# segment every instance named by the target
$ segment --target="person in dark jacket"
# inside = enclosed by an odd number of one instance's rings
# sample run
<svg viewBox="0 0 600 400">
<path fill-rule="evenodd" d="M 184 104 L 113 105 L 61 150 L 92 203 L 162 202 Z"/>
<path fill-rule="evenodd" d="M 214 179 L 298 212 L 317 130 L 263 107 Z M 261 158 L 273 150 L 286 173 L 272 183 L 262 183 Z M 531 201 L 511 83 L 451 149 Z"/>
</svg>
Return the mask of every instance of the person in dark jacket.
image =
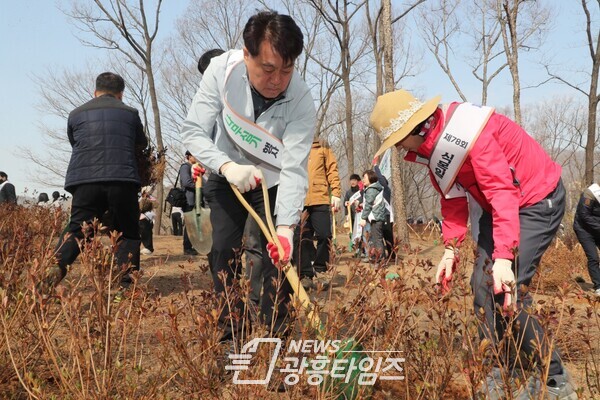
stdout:
<svg viewBox="0 0 600 400">
<path fill-rule="evenodd" d="M 4 172 L 0 171 L 0 204 L 7 203 L 16 204 L 17 200 L 14 185 L 8 181 L 8 175 Z"/>
<path fill-rule="evenodd" d="M 107 211 L 112 215 L 112 227 L 122 233 L 116 252 L 116 262 L 123 272 L 121 283 L 125 286 L 132 282 L 128 272 L 132 269 L 139 269 L 140 247 L 138 193 L 141 185 L 136 158 L 147 145 L 147 139 L 137 110 L 122 103 L 125 84 L 122 77 L 112 72 L 104 72 L 97 77 L 94 98 L 71 112 L 68 119 L 67 135 L 73 150 L 71 156 L 65 180 L 65 189 L 73 195 L 69 225 L 54 250 L 58 266 L 49 271 L 48 283 L 53 286 L 62 280 L 67 272 L 67 266 L 73 263 L 81 251 L 78 242 L 85 237 L 81 225 L 96 218 L 100 219 Z"/>
<path fill-rule="evenodd" d="M 588 271 L 593 284 L 593 288 L 596 295 L 600 297 L 600 259 L 598 253 L 598 248 L 600 248 L 600 186 L 595 183 L 583 191 L 580 198 L 575 215 L 573 227 L 577 237 L 582 246 L 588 261 Z"/>
<path fill-rule="evenodd" d="M 383 198 L 383 186 L 379 183 L 379 179 L 376 173 L 372 170 L 366 170 L 363 175 L 363 182 L 365 186 L 363 198 L 364 198 L 361 226 L 365 227 L 369 221 L 371 226 L 369 241 L 370 247 L 369 252 L 371 262 L 377 262 L 385 253 L 383 230 L 384 223 L 389 219 L 389 214 Z"/>
<path fill-rule="evenodd" d="M 185 207 L 182 209 L 183 213 L 193 210 L 195 206 L 195 182 L 192 176 L 192 165 L 197 163 L 196 158 L 187 150 L 185 154 L 186 160 L 180 167 L 179 173 L 180 179 L 180 185 L 185 191 L 187 203 Z M 186 227 L 184 223 L 183 232 L 183 251 L 185 255 L 198 255 L 198 253 L 191 243 L 188 235 Z"/>
<path fill-rule="evenodd" d="M 358 194 L 360 191 L 359 182 L 362 180 L 358 174 L 352 174 L 349 178 L 350 188 L 346 192 L 344 196 L 344 211 L 347 215 L 347 208 L 350 207 L 351 226 L 354 226 L 355 217 L 356 213 L 356 206 L 362 202 L 362 195 Z M 350 200 L 353 196 L 357 197 L 354 201 L 350 202 Z"/>
</svg>

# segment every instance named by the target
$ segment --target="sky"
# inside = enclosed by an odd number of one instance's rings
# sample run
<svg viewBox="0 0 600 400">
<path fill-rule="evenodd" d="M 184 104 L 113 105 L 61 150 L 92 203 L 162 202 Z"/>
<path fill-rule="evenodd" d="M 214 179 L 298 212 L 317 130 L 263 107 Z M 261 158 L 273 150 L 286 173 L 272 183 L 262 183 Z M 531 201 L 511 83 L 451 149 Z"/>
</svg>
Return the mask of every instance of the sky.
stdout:
<svg viewBox="0 0 600 400">
<path fill-rule="evenodd" d="M 44 116 L 36 107 L 38 88 L 32 77 L 43 75 L 48 69 L 75 68 L 83 65 L 90 59 L 98 59 L 98 50 L 83 46 L 75 36 L 75 29 L 56 5 L 66 3 L 50 0 L 24 0 L 18 1 L 0 0 L 0 87 L 4 90 L 0 100 L 0 170 L 7 173 L 18 194 L 40 192 L 65 191 L 60 187 L 46 187 L 31 182 L 30 175 L 33 170 L 19 155 L 19 147 L 41 148 L 42 136 L 38 125 Z M 583 20 L 579 2 L 572 0 L 544 0 L 553 6 L 559 16 L 548 39 L 549 46 L 543 56 L 553 58 L 554 62 L 574 68 L 580 66 L 589 71 L 590 63 L 583 34 Z M 433 59 L 425 52 L 423 73 L 409 82 L 429 98 L 441 93 L 443 102 L 460 99 Z M 162 8 L 159 35 L 165 39 L 174 28 L 176 19 L 185 9 L 188 0 L 164 0 Z M 561 95 L 583 97 L 570 89 L 554 83 L 539 88 L 523 90 L 522 103 L 527 104 Z M 508 74 L 504 74 L 492 88 L 489 104 L 498 107 L 509 106 L 512 101 L 512 83 Z M 523 56 L 520 66 L 523 86 L 544 80 L 544 71 L 536 61 Z M 456 71 L 458 79 L 466 89 L 468 98 L 479 98 L 479 87 L 469 71 L 465 69 Z M 401 8 L 403 1 L 393 0 L 395 6 Z"/>
</svg>

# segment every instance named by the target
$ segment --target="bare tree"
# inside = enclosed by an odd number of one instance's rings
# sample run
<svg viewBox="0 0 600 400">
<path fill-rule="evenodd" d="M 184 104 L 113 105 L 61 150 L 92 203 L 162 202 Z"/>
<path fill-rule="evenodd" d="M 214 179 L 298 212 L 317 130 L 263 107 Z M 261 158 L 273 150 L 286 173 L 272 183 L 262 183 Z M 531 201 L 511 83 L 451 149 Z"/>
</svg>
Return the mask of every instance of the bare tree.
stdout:
<svg viewBox="0 0 600 400">
<path fill-rule="evenodd" d="M 161 128 L 159 101 L 156 86 L 156 63 L 153 52 L 159 28 L 159 17 L 162 4 L 162 0 L 92 0 L 83 2 L 79 1 L 73 2 L 70 9 L 64 11 L 75 23 L 82 33 L 80 39 L 85 45 L 119 52 L 129 62 L 138 68 L 146 76 L 153 118 L 154 140 L 159 153 L 165 152 Z M 164 192 L 163 188 L 162 177 L 159 176 L 156 195 L 158 202 L 162 204 Z M 160 232 L 162 218 L 162 207 L 157 209 L 157 222 L 154 228 L 155 232 Z M 152 12 L 147 14 L 146 6 L 153 2 L 151 6 Z"/>
<path fill-rule="evenodd" d="M 513 83 L 513 102 L 515 121 L 521 125 L 522 119 L 520 98 L 521 96 L 521 85 L 519 73 L 519 50 L 531 51 L 536 49 L 540 44 L 548 24 L 550 16 L 550 11 L 537 1 L 533 0 L 497 0 L 497 17 L 500 23 L 500 30 L 502 35 L 504 51 Z"/>
<path fill-rule="evenodd" d="M 600 95 L 598 91 L 598 82 L 600 70 L 600 29 L 593 26 L 592 16 L 589 9 L 587 0 L 581 0 L 582 10 L 585 16 L 585 25 L 586 43 L 592 63 L 592 67 L 589 73 L 589 84 L 587 92 L 582 89 L 586 83 L 571 81 L 550 70 L 550 66 L 545 66 L 548 73 L 551 78 L 561 82 L 584 95 L 587 99 L 587 107 L 588 111 L 587 122 L 587 129 L 585 149 L 585 174 L 584 179 L 587 184 L 594 182 L 594 153 L 596 149 L 597 137 L 597 112 Z M 600 2 L 596 3 L 600 6 Z"/>
<path fill-rule="evenodd" d="M 364 6 L 365 1 L 353 2 L 346 0 L 307 0 L 309 4 L 319 13 L 332 40 L 337 44 L 340 60 L 339 69 L 333 69 L 312 54 L 308 55 L 311 59 L 330 72 L 339 77 L 344 87 L 345 101 L 345 116 L 346 154 L 348 170 L 354 170 L 354 151 L 353 118 L 352 112 L 353 108 L 352 91 L 352 69 L 355 63 L 365 54 L 366 42 L 363 36 L 355 35 L 356 25 L 353 21 L 359 14 L 360 9 Z M 361 41 L 353 47 L 352 37 Z"/>
</svg>

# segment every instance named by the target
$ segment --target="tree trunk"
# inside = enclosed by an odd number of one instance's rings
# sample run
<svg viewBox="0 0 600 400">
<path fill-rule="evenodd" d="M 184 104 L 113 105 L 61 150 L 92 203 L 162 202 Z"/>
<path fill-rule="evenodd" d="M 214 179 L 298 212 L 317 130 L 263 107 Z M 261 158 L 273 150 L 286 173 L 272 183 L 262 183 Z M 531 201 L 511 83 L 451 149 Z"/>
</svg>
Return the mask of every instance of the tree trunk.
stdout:
<svg viewBox="0 0 600 400">
<path fill-rule="evenodd" d="M 404 196 L 404 184 L 401 169 L 402 160 L 397 149 L 391 149 L 391 167 L 393 195 L 393 207 L 394 215 L 396 240 L 400 240 L 405 246 L 410 246 L 409 234 L 406 225 L 406 208 Z M 382 6 L 383 42 L 385 89 L 386 93 L 390 92 L 394 90 L 393 47 L 391 9 L 391 0 L 383 0 Z"/>
<path fill-rule="evenodd" d="M 594 63 L 592 72 L 589 95 L 588 98 L 588 121 L 587 138 L 585 152 L 585 176 L 586 184 L 588 185 L 594 182 L 594 155 L 596 144 L 597 117 L 598 97 L 597 93 L 598 87 L 599 63 Z"/>
<path fill-rule="evenodd" d="M 148 79 L 148 86 L 153 114 L 155 135 L 157 150 L 159 154 L 163 154 L 164 148 L 161 126 L 159 103 L 158 101 L 153 70 L 151 63 L 151 59 L 150 55 L 147 59 L 146 67 L 146 71 Z M 156 216 L 154 228 L 154 233 L 158 235 L 161 230 L 163 209 L 164 195 L 163 175 L 161 172 L 161 176 L 157 176 L 156 192 L 156 196 L 158 207 L 156 207 Z M 151 53 L 149 49 L 147 53 Z"/>
<path fill-rule="evenodd" d="M 343 82 L 345 93 L 345 115 L 346 137 L 346 153 L 349 173 L 353 173 L 355 167 L 354 160 L 353 126 L 353 108 L 352 95 L 349 72 L 346 68 L 342 68 L 343 77 Z"/>
</svg>

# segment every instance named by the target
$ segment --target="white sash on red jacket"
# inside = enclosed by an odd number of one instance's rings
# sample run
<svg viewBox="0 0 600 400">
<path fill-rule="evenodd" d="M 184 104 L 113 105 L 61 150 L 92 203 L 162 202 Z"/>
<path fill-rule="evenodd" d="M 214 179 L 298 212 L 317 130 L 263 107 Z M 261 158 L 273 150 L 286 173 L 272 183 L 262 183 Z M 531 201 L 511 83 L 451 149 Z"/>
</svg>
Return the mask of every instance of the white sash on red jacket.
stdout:
<svg viewBox="0 0 600 400">
<path fill-rule="evenodd" d="M 455 183 L 458 173 L 474 144 L 494 111 L 494 107 L 478 106 L 468 103 L 461 103 L 454 111 L 450 119 L 445 125 L 432 152 L 428 165 L 444 197 L 448 199 L 458 197 L 465 197 L 465 190 Z"/>
</svg>

